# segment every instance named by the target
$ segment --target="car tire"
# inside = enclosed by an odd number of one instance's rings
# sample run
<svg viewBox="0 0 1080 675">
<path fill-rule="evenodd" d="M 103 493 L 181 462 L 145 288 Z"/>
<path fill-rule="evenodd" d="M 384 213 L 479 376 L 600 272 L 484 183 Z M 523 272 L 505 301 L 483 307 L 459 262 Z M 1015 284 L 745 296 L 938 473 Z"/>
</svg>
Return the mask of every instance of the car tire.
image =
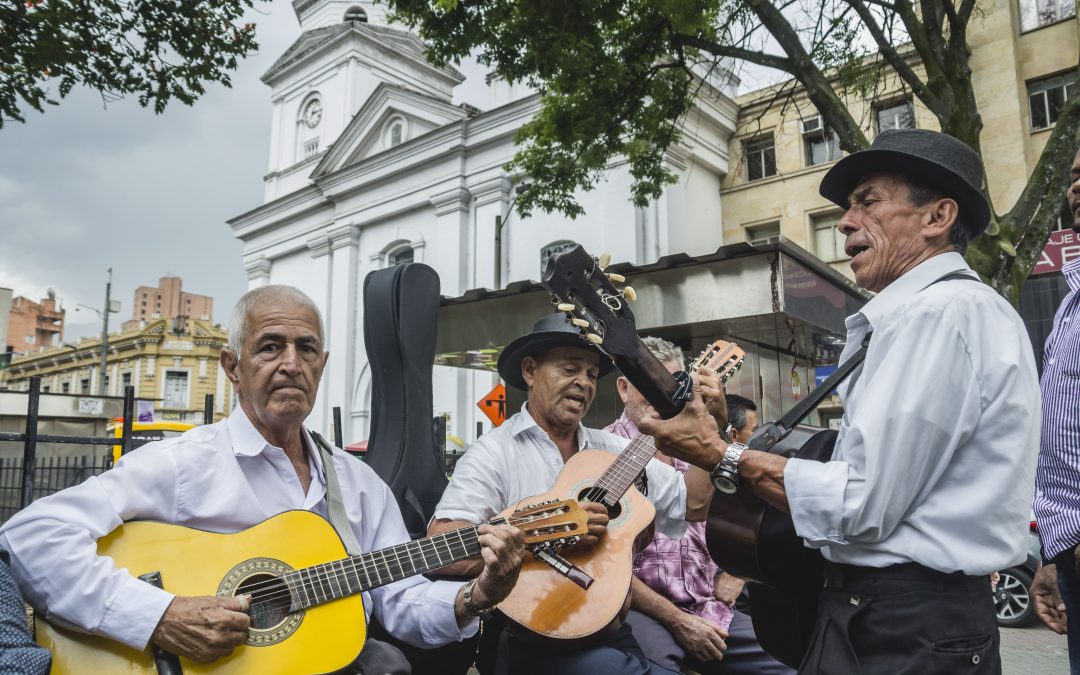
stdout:
<svg viewBox="0 0 1080 675">
<path fill-rule="evenodd" d="M 1021 568 L 1010 568 L 1000 572 L 1000 579 L 996 588 L 993 593 L 996 616 L 998 625 L 1002 627 L 1017 627 L 1026 625 L 1033 621 L 1035 614 L 1030 591 L 1032 576 L 1025 570 Z"/>
</svg>

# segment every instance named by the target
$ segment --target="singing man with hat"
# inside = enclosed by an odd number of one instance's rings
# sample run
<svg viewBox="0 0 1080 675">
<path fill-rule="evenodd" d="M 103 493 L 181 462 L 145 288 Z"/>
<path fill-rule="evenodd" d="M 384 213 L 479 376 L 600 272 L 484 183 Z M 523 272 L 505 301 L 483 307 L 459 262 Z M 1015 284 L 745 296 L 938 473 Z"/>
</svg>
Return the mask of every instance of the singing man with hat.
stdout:
<svg viewBox="0 0 1080 675">
<path fill-rule="evenodd" d="M 435 513 L 429 534 L 484 521 L 526 498 L 546 492 L 554 484 L 566 461 L 583 448 L 619 453 L 627 446 L 628 440 L 600 430 L 586 428 L 581 422 L 595 397 L 597 379 L 614 368 L 611 362 L 569 325 L 562 313 L 545 316 L 534 324 L 531 332 L 512 341 L 498 358 L 498 372 L 508 385 L 528 392 L 528 399 L 520 411 L 470 445 L 458 463 Z M 524 640 L 508 640 L 509 674 L 556 673 L 563 675 L 601 675 L 605 673 L 670 673 L 646 660 L 627 626 L 603 644 L 579 651 L 554 653 Z M 703 521 L 713 492 L 707 472 L 698 469 L 684 478 L 670 466 L 652 459 L 646 466 L 647 495 L 656 507 L 655 529 L 676 538 L 684 533 L 686 520 Z M 603 535 L 608 518 L 602 505 L 588 503 L 591 544 Z M 479 559 L 444 568 L 461 575 L 476 574 L 480 569 Z"/>
<path fill-rule="evenodd" d="M 987 575 L 1021 562 L 1026 557 L 1029 510 L 1039 438 L 1040 399 L 1032 349 L 1023 323 L 1012 307 L 969 268 L 962 255 L 969 240 L 987 227 L 991 211 L 982 193 L 983 174 L 979 157 L 967 146 L 948 135 L 926 130 L 895 130 L 880 133 L 870 148 L 841 159 L 823 178 L 819 192 L 846 211 L 838 224 L 857 284 L 878 294 L 847 320 L 847 343 L 840 362 L 848 360 L 871 334 L 866 360 L 839 389 L 845 412 L 830 462 L 790 459 L 724 442 L 707 423 L 703 406 L 694 400 L 673 420 L 645 419 L 638 428 L 656 437 L 659 449 L 711 470 L 718 485 L 754 493 L 792 516 L 797 534 L 826 558 L 826 578 L 811 644 L 800 673 L 1000 673 L 997 627 Z"/>
</svg>

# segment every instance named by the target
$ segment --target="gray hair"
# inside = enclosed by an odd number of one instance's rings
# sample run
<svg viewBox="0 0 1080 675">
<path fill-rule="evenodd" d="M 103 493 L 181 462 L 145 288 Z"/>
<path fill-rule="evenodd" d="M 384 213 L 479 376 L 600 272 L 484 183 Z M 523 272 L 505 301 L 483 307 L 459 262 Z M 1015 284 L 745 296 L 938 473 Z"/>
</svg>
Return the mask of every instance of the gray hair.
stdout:
<svg viewBox="0 0 1080 675">
<path fill-rule="evenodd" d="M 240 355 L 247 331 L 247 322 L 249 314 L 260 304 L 280 300 L 285 300 L 307 308 L 314 312 L 317 318 L 319 341 L 325 345 L 323 323 L 320 310 L 311 298 L 297 288 L 286 285 L 267 285 L 249 291 L 240 298 L 231 314 L 228 329 L 229 337 L 228 348 L 238 355 Z"/>
<path fill-rule="evenodd" d="M 662 338 L 650 336 L 642 339 L 642 341 L 649 350 L 656 356 L 658 360 L 665 364 L 671 361 L 676 361 L 680 369 L 685 369 L 685 358 L 682 349 L 673 343 Z"/>
</svg>

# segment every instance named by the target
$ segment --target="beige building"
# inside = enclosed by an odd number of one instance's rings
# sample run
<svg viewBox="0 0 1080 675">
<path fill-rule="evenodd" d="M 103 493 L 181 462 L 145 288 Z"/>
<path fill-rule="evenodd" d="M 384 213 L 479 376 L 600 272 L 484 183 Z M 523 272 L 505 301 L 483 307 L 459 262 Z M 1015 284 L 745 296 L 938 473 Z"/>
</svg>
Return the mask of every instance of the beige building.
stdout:
<svg viewBox="0 0 1080 675">
<path fill-rule="evenodd" d="M 981 141 L 990 192 L 996 212 L 1007 212 L 1021 193 L 1051 133 L 1060 105 L 1069 97 L 1080 94 L 1077 84 L 1077 55 L 1080 51 L 1080 29 L 1073 0 L 987 0 L 971 21 L 969 37 L 973 85 L 984 126 Z M 842 154 L 835 137 L 824 125 L 806 96 L 797 92 L 791 100 L 776 96 L 776 86 L 740 96 L 737 129 L 730 143 L 731 169 L 723 183 L 724 242 L 768 242 L 782 236 L 809 250 L 843 274 L 852 277 L 843 248 L 843 236 L 834 228 L 841 212 L 817 193 L 822 176 Z M 873 101 L 849 97 L 845 102 L 871 139 L 882 129 L 900 127 L 938 128 L 936 117 L 895 82 Z"/>
<path fill-rule="evenodd" d="M 149 321 L 159 318 L 167 318 L 186 317 L 190 319 L 212 320 L 213 301 L 211 297 L 182 291 L 182 278 L 174 276 L 160 277 L 158 287 L 140 286 L 135 289 L 132 305 L 132 318 L 123 324 L 124 331 L 136 327 L 140 321 Z"/>
<path fill-rule="evenodd" d="M 174 320 L 156 319 L 109 336 L 106 376 L 106 396 L 123 396 L 126 386 L 134 386 L 136 399 L 154 401 L 155 419 L 202 424 L 206 393 L 214 395 L 214 422 L 228 415 L 233 403 L 232 389 L 219 364 L 219 354 L 227 342 L 227 330 L 200 319 L 187 322 L 185 331 L 177 332 Z M 42 376 L 41 392 L 94 396 L 98 390 L 101 344 L 99 338 L 89 338 L 78 343 L 15 357 L 6 371 L 0 372 L 0 384 L 10 390 L 27 390 L 31 376 Z"/>
</svg>

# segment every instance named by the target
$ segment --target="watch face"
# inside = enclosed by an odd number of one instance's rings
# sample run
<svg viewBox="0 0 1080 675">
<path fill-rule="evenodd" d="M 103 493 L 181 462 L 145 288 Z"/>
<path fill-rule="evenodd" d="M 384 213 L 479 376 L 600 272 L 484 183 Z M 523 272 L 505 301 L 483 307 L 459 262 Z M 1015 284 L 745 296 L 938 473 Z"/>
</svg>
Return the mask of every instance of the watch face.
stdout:
<svg viewBox="0 0 1080 675">
<path fill-rule="evenodd" d="M 303 121 L 309 128 L 313 128 L 317 126 L 321 119 L 322 109 L 320 100 L 316 99 L 309 102 L 305 108 L 302 117 Z"/>
<path fill-rule="evenodd" d="M 730 477 L 726 475 L 714 475 L 711 478 L 713 485 L 717 490 L 727 494 L 732 494 L 736 492 L 737 486 L 736 482 Z"/>
</svg>

